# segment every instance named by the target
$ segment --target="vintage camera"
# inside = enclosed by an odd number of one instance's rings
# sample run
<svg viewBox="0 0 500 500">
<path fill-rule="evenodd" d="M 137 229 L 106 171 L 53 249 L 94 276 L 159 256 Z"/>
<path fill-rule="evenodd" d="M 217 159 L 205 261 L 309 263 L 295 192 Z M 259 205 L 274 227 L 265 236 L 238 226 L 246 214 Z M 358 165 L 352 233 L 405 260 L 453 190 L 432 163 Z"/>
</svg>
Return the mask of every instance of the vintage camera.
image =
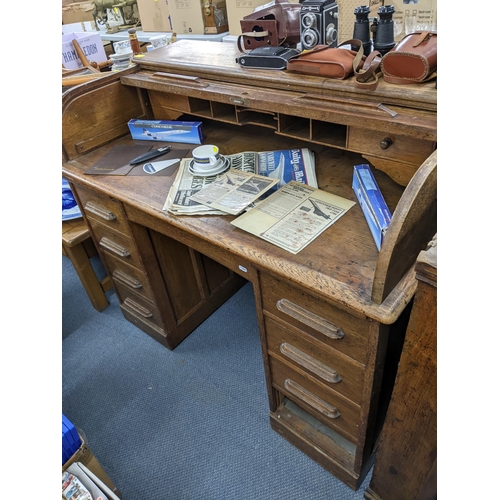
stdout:
<svg viewBox="0 0 500 500">
<path fill-rule="evenodd" d="M 309 50 L 318 45 L 328 45 L 332 47 L 336 47 L 338 43 L 338 4 L 333 0 L 303 0 L 301 3 L 300 18 L 300 38 L 302 50 Z"/>
</svg>

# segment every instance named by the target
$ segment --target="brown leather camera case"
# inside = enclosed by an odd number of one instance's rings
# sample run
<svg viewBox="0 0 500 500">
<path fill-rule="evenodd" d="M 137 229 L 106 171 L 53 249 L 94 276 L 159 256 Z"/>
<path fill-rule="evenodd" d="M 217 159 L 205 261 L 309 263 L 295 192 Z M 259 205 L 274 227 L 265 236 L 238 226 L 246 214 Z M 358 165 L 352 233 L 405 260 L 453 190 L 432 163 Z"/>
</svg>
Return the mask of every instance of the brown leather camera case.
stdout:
<svg viewBox="0 0 500 500">
<path fill-rule="evenodd" d="M 410 34 L 406 36 L 389 52 L 382 57 L 381 68 L 385 81 L 397 84 L 407 84 L 423 82 L 431 79 L 437 75 L 437 33 L 428 31 L 418 31 Z"/>
<path fill-rule="evenodd" d="M 252 13 L 244 17 L 240 22 L 244 48 L 247 50 L 263 46 L 278 46 L 285 42 L 292 44 L 300 42 L 300 15 L 301 3 L 292 3 L 287 0 L 275 0 L 275 4 L 271 6 Z"/>
</svg>

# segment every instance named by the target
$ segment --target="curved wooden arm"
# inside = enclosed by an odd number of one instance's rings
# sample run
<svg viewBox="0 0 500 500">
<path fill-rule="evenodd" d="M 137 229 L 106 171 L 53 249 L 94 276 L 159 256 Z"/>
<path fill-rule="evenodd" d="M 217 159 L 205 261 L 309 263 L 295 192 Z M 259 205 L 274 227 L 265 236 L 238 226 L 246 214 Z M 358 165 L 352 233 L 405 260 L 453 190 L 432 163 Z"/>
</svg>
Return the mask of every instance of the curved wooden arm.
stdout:
<svg viewBox="0 0 500 500">
<path fill-rule="evenodd" d="M 376 266 L 371 298 L 374 303 L 381 304 L 398 283 L 415 261 L 420 251 L 424 249 L 436 233 L 437 229 L 437 151 L 436 149 L 420 167 L 410 181 L 395 210 L 383 242 Z"/>
</svg>

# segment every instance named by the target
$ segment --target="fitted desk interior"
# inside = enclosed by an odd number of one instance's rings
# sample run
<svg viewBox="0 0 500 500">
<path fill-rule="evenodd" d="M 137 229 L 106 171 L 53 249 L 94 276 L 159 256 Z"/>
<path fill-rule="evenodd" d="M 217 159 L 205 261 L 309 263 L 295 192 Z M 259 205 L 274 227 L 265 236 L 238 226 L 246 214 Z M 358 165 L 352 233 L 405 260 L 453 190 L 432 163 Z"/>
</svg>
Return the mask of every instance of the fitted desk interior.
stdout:
<svg viewBox="0 0 500 500">
<path fill-rule="evenodd" d="M 351 82 L 272 71 L 242 69 L 234 62 L 239 50 L 232 44 L 182 40 L 137 59 L 135 67 L 71 89 L 62 96 L 63 174 L 69 181 L 113 283 L 124 317 L 171 350 L 248 280 L 253 284 L 267 386 L 272 428 L 353 489 L 358 488 L 371 465 L 392 386 L 416 283 L 414 269 L 415 258 L 436 233 L 436 91 L 433 83 L 402 88 L 382 82 L 376 91 L 357 90 Z M 356 202 L 352 186 L 353 165 L 369 162 L 394 218 L 379 253 L 358 203 L 296 256 L 231 225 L 232 216 L 175 216 L 162 210 L 175 176 L 122 176 L 88 175 L 83 173 L 117 144 L 132 144 L 127 124 L 131 118 L 176 119 L 202 120 L 208 143 L 218 144 L 221 154 L 307 147 L 314 151 L 319 188 Z"/>
</svg>

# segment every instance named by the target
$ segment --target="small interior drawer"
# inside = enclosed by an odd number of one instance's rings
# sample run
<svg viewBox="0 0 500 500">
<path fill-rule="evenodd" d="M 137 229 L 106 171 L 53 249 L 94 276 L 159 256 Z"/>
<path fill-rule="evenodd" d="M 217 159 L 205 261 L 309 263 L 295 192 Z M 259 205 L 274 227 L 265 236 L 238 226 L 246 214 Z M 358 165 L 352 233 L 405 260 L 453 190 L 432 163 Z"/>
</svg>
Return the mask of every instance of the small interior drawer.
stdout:
<svg viewBox="0 0 500 500">
<path fill-rule="evenodd" d="M 277 360 L 271 357 L 270 362 L 273 386 L 283 393 L 298 405 L 331 428 L 335 429 L 349 439 L 353 440 L 357 436 L 357 432 L 360 414 L 360 407 L 351 401 L 325 387 Z"/>
<path fill-rule="evenodd" d="M 419 165 L 434 151 L 435 142 L 376 131 L 353 127 L 349 127 L 347 141 L 347 149 L 357 152 L 382 158 L 404 162 Z M 380 146 L 389 146 L 385 148 Z"/>
<path fill-rule="evenodd" d="M 325 302 L 309 295 L 287 283 L 274 278 L 262 272 L 261 279 L 264 314 L 270 317 L 274 316 L 312 336 L 326 345 L 341 352 L 363 364 L 366 362 L 369 328 L 369 322 L 360 318 L 356 317 Z"/>
<path fill-rule="evenodd" d="M 76 191 L 82 205 L 81 207 L 89 221 L 89 222 L 96 221 L 124 234 L 129 234 L 128 226 L 126 221 L 126 217 L 121 203 L 107 196 L 81 186 L 77 186 Z"/>
<path fill-rule="evenodd" d="M 285 363 L 293 365 L 296 369 L 316 378 L 320 382 L 326 385 L 331 389 L 341 394 L 355 402 L 361 402 L 364 379 L 364 366 L 341 354 L 337 351 L 322 344 L 312 337 L 290 326 L 266 317 L 265 320 L 267 343 L 270 354 Z"/>
</svg>

